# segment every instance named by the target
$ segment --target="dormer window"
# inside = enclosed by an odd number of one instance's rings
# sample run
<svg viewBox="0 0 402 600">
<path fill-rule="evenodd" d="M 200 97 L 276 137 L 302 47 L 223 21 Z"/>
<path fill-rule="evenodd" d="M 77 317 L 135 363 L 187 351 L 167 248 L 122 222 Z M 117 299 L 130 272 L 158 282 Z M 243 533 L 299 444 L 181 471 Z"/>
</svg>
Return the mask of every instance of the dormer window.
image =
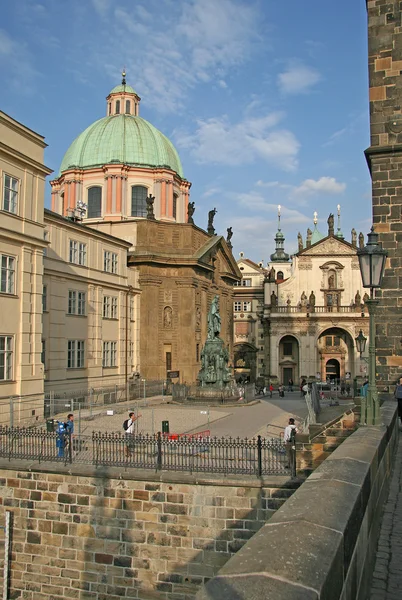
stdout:
<svg viewBox="0 0 402 600">
<path fill-rule="evenodd" d="M 115 106 L 115 114 L 120 114 L 120 100 L 117 100 Z"/>
<path fill-rule="evenodd" d="M 126 114 L 131 114 L 131 104 L 130 100 L 126 100 L 126 104 L 125 111 Z"/>
</svg>

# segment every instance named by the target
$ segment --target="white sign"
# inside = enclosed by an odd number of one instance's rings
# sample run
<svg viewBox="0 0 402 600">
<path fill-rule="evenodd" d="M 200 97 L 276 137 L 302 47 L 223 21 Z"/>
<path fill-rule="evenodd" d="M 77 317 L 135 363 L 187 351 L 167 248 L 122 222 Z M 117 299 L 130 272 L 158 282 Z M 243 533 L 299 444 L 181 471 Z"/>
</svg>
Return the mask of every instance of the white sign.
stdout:
<svg viewBox="0 0 402 600">
<path fill-rule="evenodd" d="M 114 415 L 114 411 L 112 410 L 107 410 L 107 413 L 105 413 L 109 416 L 113 416 Z"/>
<path fill-rule="evenodd" d="M 200 411 L 200 414 L 208 414 L 207 411 Z"/>
</svg>

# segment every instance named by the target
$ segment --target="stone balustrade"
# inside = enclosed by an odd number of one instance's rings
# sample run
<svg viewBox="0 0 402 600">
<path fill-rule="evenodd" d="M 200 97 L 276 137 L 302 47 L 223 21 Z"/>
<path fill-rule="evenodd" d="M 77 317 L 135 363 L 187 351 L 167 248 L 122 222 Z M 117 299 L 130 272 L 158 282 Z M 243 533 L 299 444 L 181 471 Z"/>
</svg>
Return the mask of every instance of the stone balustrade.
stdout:
<svg viewBox="0 0 402 600">
<path fill-rule="evenodd" d="M 196 596 L 196 600 L 270 600 L 366 600 L 368 594 L 383 505 L 386 498 L 393 456 L 395 452 L 399 433 L 395 402 L 387 399 L 381 410 L 383 425 L 378 427 L 361 427 L 347 439 L 318 467 L 295 493 L 247 543 Z"/>
</svg>

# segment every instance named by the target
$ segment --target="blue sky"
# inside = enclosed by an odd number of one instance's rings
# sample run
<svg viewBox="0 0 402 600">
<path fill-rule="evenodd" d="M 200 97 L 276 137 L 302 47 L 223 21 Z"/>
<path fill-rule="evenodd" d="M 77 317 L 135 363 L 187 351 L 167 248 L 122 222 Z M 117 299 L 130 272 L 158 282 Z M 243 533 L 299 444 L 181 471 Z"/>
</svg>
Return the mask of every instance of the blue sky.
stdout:
<svg viewBox="0 0 402 600">
<path fill-rule="evenodd" d="M 92 122 L 105 115 L 105 98 L 112 87 L 120 82 L 122 65 L 126 66 L 127 80 L 142 97 L 140 114 L 171 139 L 179 151 L 186 178 L 192 182 L 191 199 L 196 202 L 195 223 L 206 228 L 208 211 L 216 206 L 215 225 L 218 233 L 226 234 L 226 228 L 232 226 L 235 257 L 241 250 L 254 261 L 267 261 L 274 248 L 278 204 L 282 205 L 282 230 L 286 236 L 285 248 L 289 253 L 297 250 L 297 232 L 312 227 L 313 211 L 318 210 L 319 228 L 325 234 L 327 215 L 341 205 L 343 233 L 349 241 L 352 226 L 366 234 L 371 223 L 371 183 L 363 152 L 369 145 L 366 19 L 365 0 L 317 0 L 280 2 L 273 0 L 60 0 L 16 0 L 3 5 L 0 32 L 0 108 L 47 138 L 46 164 L 57 172 L 64 153 L 74 138 Z"/>
</svg>

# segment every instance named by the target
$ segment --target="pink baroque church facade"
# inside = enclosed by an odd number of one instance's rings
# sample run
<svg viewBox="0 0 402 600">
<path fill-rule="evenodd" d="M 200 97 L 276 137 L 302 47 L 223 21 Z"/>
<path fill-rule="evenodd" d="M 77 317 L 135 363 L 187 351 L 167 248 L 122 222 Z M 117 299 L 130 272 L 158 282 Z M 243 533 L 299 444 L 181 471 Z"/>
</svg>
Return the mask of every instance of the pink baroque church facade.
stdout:
<svg viewBox="0 0 402 600">
<path fill-rule="evenodd" d="M 87 209 L 84 221 L 124 221 L 146 217 L 146 199 L 150 194 L 155 198 L 153 207 L 155 218 L 160 221 L 186 223 L 191 183 L 184 178 L 180 159 L 172 142 L 150 123 L 139 116 L 140 98 L 131 86 L 126 84 L 125 73 L 123 72 L 122 84 L 113 88 L 106 99 L 106 117 L 97 120 L 79 135 L 73 142 L 63 158 L 58 177 L 51 182 L 52 192 L 52 211 L 67 217 L 74 215 L 78 202 L 84 203 Z"/>
</svg>

